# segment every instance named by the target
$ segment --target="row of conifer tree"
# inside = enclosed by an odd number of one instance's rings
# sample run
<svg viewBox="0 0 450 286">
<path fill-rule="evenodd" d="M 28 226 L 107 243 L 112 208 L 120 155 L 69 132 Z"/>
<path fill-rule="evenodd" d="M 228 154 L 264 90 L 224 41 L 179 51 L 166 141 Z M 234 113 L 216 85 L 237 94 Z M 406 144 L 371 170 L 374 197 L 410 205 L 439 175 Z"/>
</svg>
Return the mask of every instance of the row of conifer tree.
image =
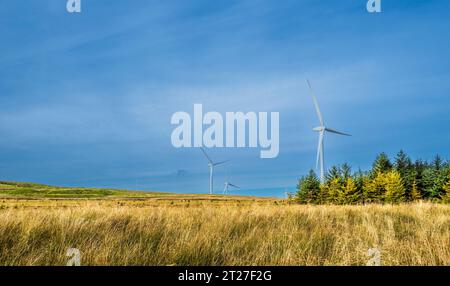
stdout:
<svg viewBox="0 0 450 286">
<path fill-rule="evenodd" d="M 379 154 L 374 162 L 370 171 L 362 171 L 352 172 L 351 167 L 347 164 L 340 166 L 334 166 L 328 171 L 322 184 L 314 171 L 300 179 L 297 187 L 298 191 L 291 199 L 304 204 L 355 204 L 378 203 L 396 203 L 409 202 L 421 200 L 436 201 L 450 203 L 450 161 L 445 162 L 437 155 L 431 162 L 420 160 L 412 161 L 405 152 L 400 151 L 392 163 L 388 156 L 384 153 Z"/>
</svg>

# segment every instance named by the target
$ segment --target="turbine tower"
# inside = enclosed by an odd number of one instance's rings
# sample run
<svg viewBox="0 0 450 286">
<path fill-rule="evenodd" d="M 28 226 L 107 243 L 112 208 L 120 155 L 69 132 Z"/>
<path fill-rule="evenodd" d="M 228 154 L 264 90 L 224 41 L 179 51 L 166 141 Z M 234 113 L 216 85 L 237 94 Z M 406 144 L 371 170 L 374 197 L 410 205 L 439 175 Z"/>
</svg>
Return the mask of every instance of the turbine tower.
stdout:
<svg viewBox="0 0 450 286">
<path fill-rule="evenodd" d="M 233 184 L 232 184 L 227 181 L 226 183 L 225 181 L 225 187 L 223 191 L 223 194 L 228 194 L 228 191 L 230 187 L 238 189 L 239 189 L 241 188 L 237 186 Z"/>
<path fill-rule="evenodd" d="M 320 163 L 320 180 L 323 184 L 325 179 L 324 148 L 324 137 L 326 132 L 332 133 L 345 136 L 351 136 L 351 135 L 326 127 L 320 109 L 318 102 L 309 80 L 307 80 L 308 85 L 313 99 L 316 111 L 318 117 L 320 122 L 320 126 L 312 129 L 319 133 L 319 140 L 317 152 L 316 166 L 316 170 L 318 169 Z"/>
<path fill-rule="evenodd" d="M 213 179 L 214 167 L 220 165 L 221 165 L 229 161 L 225 161 L 214 163 L 211 159 L 207 154 L 203 147 L 201 147 L 201 149 L 203 153 L 207 159 L 208 161 L 208 165 L 210 173 L 210 186 L 209 190 L 210 194 L 213 194 Z"/>
</svg>

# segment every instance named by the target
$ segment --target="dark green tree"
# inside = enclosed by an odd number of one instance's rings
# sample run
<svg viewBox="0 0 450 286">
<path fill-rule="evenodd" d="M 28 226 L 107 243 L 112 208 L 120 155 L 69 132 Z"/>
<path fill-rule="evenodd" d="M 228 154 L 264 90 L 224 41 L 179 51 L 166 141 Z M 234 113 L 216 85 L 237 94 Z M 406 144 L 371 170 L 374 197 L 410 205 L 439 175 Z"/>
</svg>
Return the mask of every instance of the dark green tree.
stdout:
<svg viewBox="0 0 450 286">
<path fill-rule="evenodd" d="M 433 167 L 435 171 L 440 171 L 443 167 L 443 162 L 442 158 L 438 155 L 436 155 L 432 162 L 432 167 Z"/>
<path fill-rule="evenodd" d="M 396 171 L 400 174 L 405 190 L 405 194 L 406 200 L 412 200 L 411 190 L 412 191 L 413 184 L 416 180 L 416 176 L 415 172 L 414 167 L 411 160 L 407 154 L 402 150 L 400 150 L 396 157 L 394 166 Z"/>
<path fill-rule="evenodd" d="M 444 191 L 441 198 L 445 203 L 450 203 L 450 172 L 448 172 L 447 180 L 446 181 L 443 187 Z"/>
<path fill-rule="evenodd" d="M 297 196 L 299 202 L 303 204 L 313 204 L 318 202 L 318 199 L 321 191 L 320 186 L 320 182 L 317 176 L 313 170 L 311 170 L 307 176 L 304 176 L 300 179 L 297 187 L 298 191 Z"/>
<path fill-rule="evenodd" d="M 359 196 L 359 201 L 360 203 L 364 203 L 364 199 L 363 195 L 364 189 L 364 183 L 368 175 L 365 173 L 360 169 L 356 172 L 354 176 L 355 182 Z"/>
<path fill-rule="evenodd" d="M 394 165 L 396 170 L 401 174 L 403 174 L 409 171 L 411 171 L 410 170 L 412 166 L 412 162 L 408 155 L 402 150 L 400 150 L 395 159 L 395 163 Z"/>
<path fill-rule="evenodd" d="M 332 166 L 328 171 L 325 176 L 325 183 L 328 184 L 332 181 L 338 179 L 341 183 L 342 181 L 342 171 L 340 167 L 341 166 Z"/>
<path fill-rule="evenodd" d="M 341 171 L 343 179 L 346 182 L 350 177 L 351 179 L 352 175 L 351 167 L 348 163 L 344 163 L 341 168 Z"/>
<path fill-rule="evenodd" d="M 425 169 L 423 173 L 421 182 L 423 186 L 423 191 L 422 191 L 424 199 L 437 199 L 441 196 L 444 191 L 443 186 L 446 180 L 447 176 L 446 169 L 442 169 L 438 170 L 434 164 L 431 164 L 431 166 Z"/>
<path fill-rule="evenodd" d="M 427 162 L 422 161 L 424 160 L 417 159 L 419 160 L 416 160 L 413 166 L 415 179 L 416 183 L 416 186 L 422 198 L 426 198 L 424 196 L 425 185 L 423 180 L 423 176 L 424 172 L 427 168 Z"/>
<path fill-rule="evenodd" d="M 393 166 L 392 165 L 389 158 L 386 153 L 383 152 L 377 156 L 372 166 L 372 177 L 376 176 L 378 172 L 379 173 L 385 173 L 391 170 Z"/>
</svg>

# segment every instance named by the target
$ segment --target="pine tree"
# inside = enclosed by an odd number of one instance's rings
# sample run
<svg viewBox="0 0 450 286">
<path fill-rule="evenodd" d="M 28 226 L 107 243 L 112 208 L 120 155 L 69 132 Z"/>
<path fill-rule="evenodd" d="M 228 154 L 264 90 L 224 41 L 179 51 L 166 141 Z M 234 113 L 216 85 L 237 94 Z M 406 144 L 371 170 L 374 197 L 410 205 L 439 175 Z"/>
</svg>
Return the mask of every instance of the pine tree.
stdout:
<svg viewBox="0 0 450 286">
<path fill-rule="evenodd" d="M 332 180 L 327 184 L 326 185 L 326 189 L 328 193 L 327 199 L 328 203 L 335 204 L 341 204 L 343 203 L 344 195 L 343 187 L 340 178 L 336 178 Z"/>
<path fill-rule="evenodd" d="M 426 198 L 434 200 L 439 199 L 443 195 L 444 191 L 443 187 L 447 179 L 447 175 L 448 173 L 446 169 L 440 168 L 439 171 L 433 163 L 432 166 L 426 169 L 423 174 L 422 182 L 424 186 L 424 191 Z"/>
<path fill-rule="evenodd" d="M 375 176 L 374 178 L 369 177 L 365 177 L 364 179 L 363 192 L 364 202 L 367 203 L 379 203 L 383 201 L 385 189 L 384 188 L 385 182 L 384 177 L 384 173 L 378 172 Z"/>
<path fill-rule="evenodd" d="M 409 167 L 410 168 L 412 164 L 411 160 L 403 150 L 399 150 L 401 151 L 397 154 L 395 162 L 395 168 L 400 174 L 404 174 L 409 171 Z"/>
<path fill-rule="evenodd" d="M 327 173 L 325 177 L 326 184 L 327 183 L 331 183 L 330 182 L 336 179 L 341 180 L 342 176 L 341 168 L 338 166 L 332 166 Z"/>
<path fill-rule="evenodd" d="M 378 155 L 373 164 L 372 169 L 372 176 L 376 176 L 379 173 L 384 173 L 390 171 L 392 168 L 392 164 L 389 159 L 389 157 L 385 154 L 387 153 L 382 153 Z"/>
<path fill-rule="evenodd" d="M 444 193 L 442 196 L 442 198 L 443 202 L 448 203 L 450 203 L 450 172 L 447 177 L 447 181 L 444 185 L 443 187 Z"/>
<path fill-rule="evenodd" d="M 352 176 L 352 172 L 351 167 L 349 164 L 345 163 L 344 163 L 341 168 L 342 178 L 343 176 L 344 181 L 345 181 L 350 177 Z"/>
<path fill-rule="evenodd" d="M 415 179 L 412 185 L 411 194 L 411 200 L 413 201 L 417 201 L 422 199 L 421 193 L 418 187 L 416 180 Z"/>
<path fill-rule="evenodd" d="M 385 201 L 389 203 L 397 203 L 404 202 L 405 200 L 405 190 L 401 177 L 400 173 L 394 170 L 385 174 L 384 179 L 384 187 L 385 191 L 384 196 Z"/>
<path fill-rule="evenodd" d="M 443 162 L 441 157 L 438 155 L 437 154 L 433 160 L 432 164 L 433 168 L 437 171 L 440 171 L 441 170 L 443 166 Z"/>
<path fill-rule="evenodd" d="M 446 194 L 445 188 L 444 188 L 449 178 L 450 170 L 450 168 L 445 168 L 443 164 L 442 167 L 440 171 L 438 172 L 435 183 L 437 191 L 437 198 L 439 198 Z"/>
<path fill-rule="evenodd" d="M 364 203 L 364 183 L 368 175 L 359 170 L 354 176 L 354 181 L 357 189 L 358 197 L 358 203 Z"/>
<path fill-rule="evenodd" d="M 421 185 L 422 183 L 422 189 L 424 193 L 424 198 L 429 199 L 434 197 L 437 193 L 437 191 L 435 187 L 436 173 L 431 167 L 426 167 L 428 168 L 425 168 L 422 174 Z"/>
<path fill-rule="evenodd" d="M 360 198 L 360 193 L 359 193 L 357 184 L 353 178 L 352 177 L 348 177 L 346 181 L 343 194 L 343 198 L 341 199 L 342 203 L 347 204 L 353 204 L 359 202 Z"/>
<path fill-rule="evenodd" d="M 427 167 L 425 162 L 421 160 L 416 160 L 416 161 L 413 166 L 414 174 L 414 180 L 416 181 L 418 189 L 420 190 L 422 198 L 425 199 L 424 192 L 425 188 L 423 180 L 423 174 L 425 170 Z"/>
<path fill-rule="evenodd" d="M 320 192 L 320 182 L 317 176 L 314 171 L 311 170 L 307 176 L 303 176 L 299 181 L 299 183 L 297 187 L 298 191 L 297 196 L 299 203 L 308 204 L 313 203 L 317 203 L 317 199 Z"/>
<path fill-rule="evenodd" d="M 416 177 L 416 173 L 414 169 L 414 167 L 411 160 L 406 153 L 402 150 L 400 150 L 396 157 L 394 167 L 395 165 L 395 170 L 399 172 L 400 174 L 405 187 L 406 197 L 409 200 L 413 199 L 412 198 L 412 193 L 411 195 L 413 184 L 413 183 Z"/>
<path fill-rule="evenodd" d="M 328 201 L 328 189 L 326 185 L 327 184 L 320 184 L 320 189 L 318 194 L 316 198 L 317 205 L 318 204 L 326 204 Z"/>
</svg>

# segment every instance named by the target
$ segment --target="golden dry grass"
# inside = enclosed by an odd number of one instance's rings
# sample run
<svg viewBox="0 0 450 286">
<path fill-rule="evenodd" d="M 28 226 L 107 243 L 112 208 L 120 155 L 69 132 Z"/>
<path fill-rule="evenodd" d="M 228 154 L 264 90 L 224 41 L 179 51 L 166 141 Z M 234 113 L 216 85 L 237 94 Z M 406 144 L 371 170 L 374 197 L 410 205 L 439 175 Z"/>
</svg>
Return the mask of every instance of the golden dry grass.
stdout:
<svg viewBox="0 0 450 286">
<path fill-rule="evenodd" d="M 277 200 L 256 200 L 216 202 L 208 201 L 106 200 L 22 200 L 3 199 L 0 203 L 0 265 L 65 265 L 67 248 L 78 248 L 81 252 L 81 265 L 365 265 L 369 259 L 367 252 L 369 248 L 379 248 L 383 265 L 450 265 L 450 206 L 424 203 L 393 206 L 309 206 L 289 205 Z"/>
</svg>

